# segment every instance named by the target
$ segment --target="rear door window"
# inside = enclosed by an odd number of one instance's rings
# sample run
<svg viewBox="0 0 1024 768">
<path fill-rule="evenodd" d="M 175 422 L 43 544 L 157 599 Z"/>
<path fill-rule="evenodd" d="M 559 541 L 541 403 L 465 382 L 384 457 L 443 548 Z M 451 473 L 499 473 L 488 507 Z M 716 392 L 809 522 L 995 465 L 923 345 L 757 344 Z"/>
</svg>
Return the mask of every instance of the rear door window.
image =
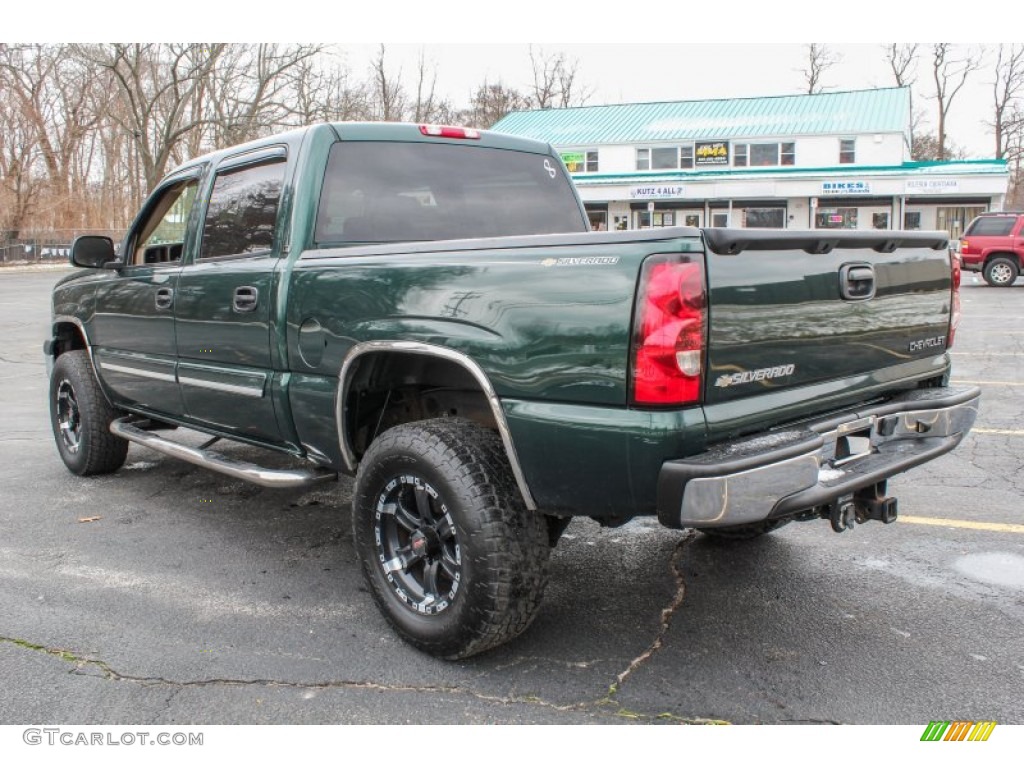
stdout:
<svg viewBox="0 0 1024 768">
<path fill-rule="evenodd" d="M 965 235 L 982 236 L 1004 236 L 1009 235 L 1016 221 L 1014 217 L 981 217 L 976 220 Z"/>
<path fill-rule="evenodd" d="M 466 145 L 351 141 L 336 143 L 330 153 L 316 222 L 315 239 L 318 246 L 346 244 L 436 240 L 587 231 L 588 227 L 566 174 L 556 158 L 539 154 Z"/>
</svg>

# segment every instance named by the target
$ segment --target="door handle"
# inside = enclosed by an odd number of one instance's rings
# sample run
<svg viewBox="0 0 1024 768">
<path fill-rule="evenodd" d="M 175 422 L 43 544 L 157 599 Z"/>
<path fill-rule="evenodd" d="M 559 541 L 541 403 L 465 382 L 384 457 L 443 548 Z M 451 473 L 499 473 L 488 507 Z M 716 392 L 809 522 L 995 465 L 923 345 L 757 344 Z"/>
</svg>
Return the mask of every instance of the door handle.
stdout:
<svg viewBox="0 0 1024 768">
<path fill-rule="evenodd" d="M 865 301 L 874 297 L 876 289 L 876 279 L 873 265 L 866 263 L 844 264 L 839 271 L 839 278 L 840 292 L 843 299 L 850 301 Z"/>
<path fill-rule="evenodd" d="M 255 310 L 258 305 L 258 297 L 259 293 L 257 288 L 249 286 L 242 286 L 235 289 L 233 299 L 233 309 L 237 312 L 250 312 Z"/>
<path fill-rule="evenodd" d="M 173 289 L 169 288 L 161 288 L 156 291 L 155 298 L 155 305 L 157 309 L 165 310 L 171 308 L 173 301 Z"/>
</svg>

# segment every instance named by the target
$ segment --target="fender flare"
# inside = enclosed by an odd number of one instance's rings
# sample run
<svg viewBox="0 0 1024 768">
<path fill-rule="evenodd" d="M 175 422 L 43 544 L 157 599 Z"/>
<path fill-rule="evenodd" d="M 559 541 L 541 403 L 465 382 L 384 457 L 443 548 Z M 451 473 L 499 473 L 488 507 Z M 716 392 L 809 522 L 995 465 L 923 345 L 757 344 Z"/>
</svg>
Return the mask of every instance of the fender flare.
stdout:
<svg viewBox="0 0 1024 768">
<path fill-rule="evenodd" d="M 526 507 L 532 511 L 536 510 L 537 506 L 525 478 L 500 401 L 486 374 L 478 364 L 465 354 L 446 347 L 414 341 L 390 341 L 378 340 L 357 343 L 346 354 L 341 367 L 335 401 L 335 416 L 340 452 L 347 471 L 355 473 L 358 463 L 347 433 L 345 407 L 348 397 L 350 380 L 358 360 L 365 354 L 379 352 L 391 352 L 436 357 L 458 364 L 473 376 L 483 392 L 490 406 L 515 479 Z"/>
</svg>

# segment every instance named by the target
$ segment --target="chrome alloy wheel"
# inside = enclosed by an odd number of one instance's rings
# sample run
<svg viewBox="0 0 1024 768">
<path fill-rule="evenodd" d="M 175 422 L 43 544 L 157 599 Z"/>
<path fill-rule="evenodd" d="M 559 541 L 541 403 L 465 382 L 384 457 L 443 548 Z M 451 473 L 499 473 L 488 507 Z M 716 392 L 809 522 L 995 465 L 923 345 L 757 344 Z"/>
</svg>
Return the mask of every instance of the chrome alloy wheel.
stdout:
<svg viewBox="0 0 1024 768">
<path fill-rule="evenodd" d="M 57 423 L 61 439 L 66 449 L 73 454 L 79 450 L 81 439 L 81 420 L 78 402 L 73 387 L 67 379 L 60 381 L 56 395 L 56 413 Z"/>
<path fill-rule="evenodd" d="M 379 495 L 375 507 L 374 536 L 379 563 L 392 590 L 407 608 L 419 614 L 438 614 L 448 608 L 456 598 L 462 576 L 461 551 L 455 526 L 446 504 L 433 487 L 419 476 L 404 474 L 390 480 Z"/>
</svg>

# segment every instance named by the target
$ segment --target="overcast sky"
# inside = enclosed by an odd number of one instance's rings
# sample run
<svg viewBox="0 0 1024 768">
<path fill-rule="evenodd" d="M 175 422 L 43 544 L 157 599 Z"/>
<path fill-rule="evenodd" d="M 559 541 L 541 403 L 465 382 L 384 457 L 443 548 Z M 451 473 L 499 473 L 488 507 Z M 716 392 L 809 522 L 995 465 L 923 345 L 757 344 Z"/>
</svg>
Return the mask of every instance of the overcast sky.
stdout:
<svg viewBox="0 0 1024 768">
<path fill-rule="evenodd" d="M 534 47 L 550 53 L 564 51 L 579 63 L 578 74 L 592 92 L 588 104 L 740 97 L 797 93 L 805 87 L 801 69 L 806 67 L 806 46 L 799 44 L 683 44 L 629 43 L 590 44 L 550 43 Z M 439 91 L 458 105 L 467 105 L 474 88 L 486 79 L 522 88 L 530 82 L 531 70 L 528 44 L 388 44 L 387 59 L 403 70 L 411 86 L 420 50 L 436 68 Z M 954 100 L 947 132 L 957 144 L 965 147 L 971 157 L 992 157 L 994 138 L 981 120 L 991 120 L 991 64 L 973 75 Z M 828 45 L 842 59 L 823 78 L 828 90 L 852 90 L 895 85 L 880 43 Z M 934 125 L 935 100 L 926 97 L 934 93 L 926 46 L 922 46 L 914 97 L 914 110 L 924 112 L 925 122 Z M 347 62 L 355 74 L 363 76 L 376 52 L 376 45 L 343 45 Z M 958 53 L 978 53 L 979 46 L 958 45 Z"/>
<path fill-rule="evenodd" d="M 313 41 L 338 45 L 356 77 L 365 76 L 378 43 L 382 41 L 411 78 L 421 47 L 437 68 L 439 90 L 460 107 L 467 104 L 474 87 L 486 78 L 522 88 L 530 81 L 529 40 L 549 51 L 563 50 L 578 61 L 581 78 L 592 89 L 591 104 L 774 95 L 800 92 L 807 40 L 827 42 L 843 58 L 824 80 L 831 90 L 894 85 L 880 46 L 888 40 L 956 40 L 963 51 L 979 48 L 970 41 L 1018 30 L 1019 24 L 992 25 L 990 16 L 1014 4 L 979 5 L 987 12 L 924 10 L 919 4 L 877 0 L 856 0 L 832 5 L 818 0 L 775 0 L 771 3 L 656 0 L 619 4 L 579 0 L 335 0 L 248 0 L 243 11 L 234 3 L 213 4 L 208 0 L 176 0 L 171 4 L 141 4 L 134 0 L 51 0 L 45 4 L 7 3 L 0 35 L 3 42 L 52 40 L 129 41 L 213 40 L 240 41 Z M 973 157 L 991 157 L 994 141 L 984 123 L 991 120 L 991 52 L 988 64 L 971 78 L 953 103 L 948 134 Z M 921 56 L 914 105 L 934 124 L 933 86 L 926 56 Z"/>
</svg>

